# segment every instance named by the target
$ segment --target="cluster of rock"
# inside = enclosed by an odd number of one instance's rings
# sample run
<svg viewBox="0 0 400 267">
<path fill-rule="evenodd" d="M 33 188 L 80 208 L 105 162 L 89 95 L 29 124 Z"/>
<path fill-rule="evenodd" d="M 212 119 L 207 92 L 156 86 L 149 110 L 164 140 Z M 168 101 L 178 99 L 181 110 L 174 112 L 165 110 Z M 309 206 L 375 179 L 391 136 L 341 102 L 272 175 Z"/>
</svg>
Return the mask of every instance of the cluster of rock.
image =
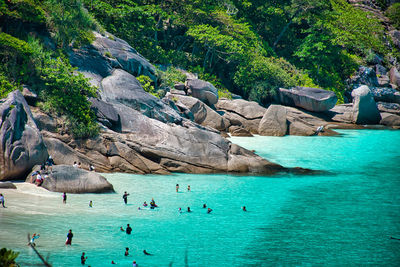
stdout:
<svg viewBox="0 0 400 267">
<path fill-rule="evenodd" d="M 369 83 L 352 91 L 352 104 L 334 106 L 338 100 L 334 93 L 316 88 L 298 87 L 279 90 L 280 103 L 264 107 L 255 102 L 238 99 L 219 99 L 217 89 L 210 83 L 190 76 L 184 84 L 178 84 L 161 100 L 144 91 L 135 76 L 144 74 L 155 79 L 155 68 L 123 40 L 113 37 L 96 34 L 96 40 L 90 45 L 71 52 L 69 61 L 98 87 L 99 97 L 90 99 L 102 132 L 96 138 L 77 140 L 60 130 L 60 118 L 52 117 L 29 105 L 19 91 L 12 92 L 6 99 L 0 100 L 0 180 L 19 179 L 51 155 L 58 166 L 43 185 L 47 189 L 61 192 L 98 192 L 113 191 L 112 186 L 100 176 L 88 171 L 71 169 L 73 162 L 80 162 L 87 168 L 92 165 L 98 172 L 115 172 L 168 174 L 172 172 L 201 173 L 231 172 L 269 174 L 285 171 L 303 173 L 312 171 L 298 168 L 289 169 L 270 162 L 243 148 L 231 143 L 226 137 L 230 135 L 237 136 L 251 136 L 255 134 L 276 136 L 293 135 L 336 135 L 330 127 L 344 127 L 342 123 L 359 124 L 380 124 L 397 126 L 400 108 L 392 106 L 399 103 L 375 102 L 376 98 L 398 100 L 398 91 L 380 90 L 377 86 L 370 90 Z M 36 95 L 24 89 L 24 96 L 31 104 L 35 99 Z M 363 83 L 374 81 L 373 77 L 368 76 L 358 79 Z M 321 126 L 327 126 L 321 131 Z"/>
<path fill-rule="evenodd" d="M 77 192 L 101 192 L 113 189 L 103 185 L 95 189 L 94 184 L 102 184 L 101 179 L 84 170 L 67 169 L 76 161 L 87 167 L 93 165 L 98 172 L 118 172 L 167 174 L 171 172 L 204 173 L 231 172 L 269 174 L 283 171 L 304 172 L 309 170 L 295 168 L 289 169 L 270 162 L 243 148 L 233 144 L 219 134 L 231 124 L 211 107 L 218 102 L 218 92 L 210 83 L 196 79 L 191 79 L 186 82 L 184 95 L 177 95 L 178 101 L 167 97 L 161 100 L 144 91 L 134 75 L 154 75 L 154 67 L 121 39 L 98 35 L 93 44 L 72 52 L 70 56 L 70 62 L 99 88 L 99 98 L 90 99 L 101 129 L 101 134 L 95 138 L 80 140 L 76 140 L 60 129 L 60 118 L 52 117 L 29 105 L 19 91 L 15 91 L 0 101 L 0 114 L 2 119 L 0 126 L 0 161 L 0 180 L 20 179 L 29 173 L 35 165 L 42 164 L 51 154 L 56 165 L 69 165 L 57 167 L 42 186 L 54 191 Z M 26 89 L 23 93 L 29 101 L 35 101 L 35 94 Z M 32 178 L 28 174 L 27 181 Z"/>
</svg>

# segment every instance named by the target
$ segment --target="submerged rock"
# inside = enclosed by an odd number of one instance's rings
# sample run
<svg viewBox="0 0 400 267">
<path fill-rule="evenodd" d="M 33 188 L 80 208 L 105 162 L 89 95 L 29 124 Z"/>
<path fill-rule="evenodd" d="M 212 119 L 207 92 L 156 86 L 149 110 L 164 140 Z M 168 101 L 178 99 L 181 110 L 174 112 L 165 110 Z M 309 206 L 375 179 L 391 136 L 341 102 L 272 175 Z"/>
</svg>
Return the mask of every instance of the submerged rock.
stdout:
<svg viewBox="0 0 400 267">
<path fill-rule="evenodd" d="M 50 191 L 56 192 L 77 193 L 99 193 L 114 192 L 113 186 L 104 177 L 97 173 L 92 171 L 88 171 L 75 167 L 68 165 L 54 165 L 53 170 L 44 180 L 42 187 Z M 34 182 L 35 176 L 34 177 L 31 172 L 26 179 L 26 182 Z M 40 167 L 36 167 L 33 171 L 37 171 Z"/>
<path fill-rule="evenodd" d="M 32 114 L 27 103 L 20 91 L 14 91 L 9 94 L 8 97 L 0 100 L 0 180 L 13 179 L 20 179 L 26 175 L 26 173 L 30 171 L 32 167 L 38 164 L 42 164 L 47 158 L 48 154 L 41 135 L 32 116 Z"/>
</svg>

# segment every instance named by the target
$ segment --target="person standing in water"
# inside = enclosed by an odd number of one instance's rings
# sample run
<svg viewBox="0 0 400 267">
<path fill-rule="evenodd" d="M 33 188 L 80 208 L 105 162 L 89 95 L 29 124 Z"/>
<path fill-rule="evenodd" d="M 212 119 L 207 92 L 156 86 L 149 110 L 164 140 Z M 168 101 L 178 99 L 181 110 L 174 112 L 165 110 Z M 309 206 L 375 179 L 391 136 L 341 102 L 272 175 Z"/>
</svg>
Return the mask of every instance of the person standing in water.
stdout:
<svg viewBox="0 0 400 267">
<path fill-rule="evenodd" d="M 125 190 L 123 197 L 124 202 L 126 205 L 128 200 L 127 197 L 131 194 L 128 194 Z"/>
<path fill-rule="evenodd" d="M 93 207 L 93 203 L 92 200 L 90 200 L 89 205 L 89 207 Z"/>
<path fill-rule="evenodd" d="M 127 246 L 124 254 L 125 256 L 129 256 L 129 249 Z"/>
<path fill-rule="evenodd" d="M 243 211 L 247 211 L 246 206 L 243 206 L 242 209 Z"/>
<path fill-rule="evenodd" d="M 179 188 L 179 184 L 176 184 L 176 191 L 178 194 Z"/>
<path fill-rule="evenodd" d="M 85 258 L 85 252 L 82 252 L 81 259 L 81 264 L 84 265 L 85 265 L 86 259 L 87 261 L 87 255 Z"/>
<path fill-rule="evenodd" d="M 190 191 L 191 191 L 191 189 L 190 185 L 188 185 L 187 190 Z"/>
<path fill-rule="evenodd" d="M 73 235 L 72 230 L 70 229 L 67 235 L 67 239 L 65 244 L 68 245 L 72 245 L 72 241 Z"/>
<path fill-rule="evenodd" d="M 67 195 L 65 191 L 63 194 L 63 204 L 66 204 L 67 199 Z"/>
<path fill-rule="evenodd" d="M 132 227 L 131 229 L 130 224 L 127 224 L 126 233 L 130 235 L 132 231 Z"/>
</svg>

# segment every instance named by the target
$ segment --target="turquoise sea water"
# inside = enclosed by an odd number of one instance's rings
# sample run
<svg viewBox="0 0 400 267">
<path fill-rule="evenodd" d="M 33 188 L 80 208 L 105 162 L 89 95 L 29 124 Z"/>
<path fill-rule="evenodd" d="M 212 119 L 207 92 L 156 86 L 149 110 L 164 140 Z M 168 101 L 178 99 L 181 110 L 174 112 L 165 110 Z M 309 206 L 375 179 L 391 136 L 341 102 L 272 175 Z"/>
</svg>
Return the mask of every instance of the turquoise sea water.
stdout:
<svg viewBox="0 0 400 267">
<path fill-rule="evenodd" d="M 116 194 L 88 194 L 82 195 L 68 194 L 67 205 L 62 204 L 61 194 L 48 192 L 27 184 L 18 184 L 18 190 L 4 190 L 7 209 L 0 208 L 0 247 L 7 247 L 20 252 L 18 262 L 23 266 L 36 266 L 40 261 L 27 245 L 27 233 L 39 232 L 41 236 L 36 242 L 38 250 L 55 266 L 80 266 L 80 255 L 84 251 L 88 257 L 87 266 L 116 266 L 110 264 L 112 259 L 120 266 L 131 266 L 134 259 L 141 266 L 186 266 L 211 266 L 400 266 L 400 242 L 389 236 L 400 238 L 400 131 L 341 131 L 341 137 L 275 137 L 231 138 L 233 142 L 254 150 L 260 155 L 285 166 L 298 166 L 328 171 L 329 174 L 314 176 L 281 175 L 273 176 L 197 175 L 181 174 L 167 176 L 112 174 L 105 175 L 116 189 Z M 153 210 L 137 210 L 144 201 L 150 202 L 153 197 L 160 208 Z M 72 229 L 74 236 L 71 248 L 64 245 L 68 229 Z M 120 226 L 126 227 L 127 222 L 132 226 L 134 232 L 130 236 L 119 230 Z M 128 205 L 123 204 L 122 195 L 124 191 L 129 191 Z M 189 205 L 193 213 L 178 213 L 179 206 L 185 211 Z M 210 215 L 201 207 L 204 203 L 213 210 Z M 130 248 L 130 256 L 124 257 L 125 246 Z M 155 255 L 147 256 L 142 253 L 143 248 Z M 180 186 L 180 193 L 174 192 L 177 182 Z M 240 210 L 243 205 L 247 206 L 248 212 Z M 90 199 L 94 204 L 92 208 L 88 206 Z M 192 192 L 186 190 L 187 185 L 191 186 Z"/>
</svg>

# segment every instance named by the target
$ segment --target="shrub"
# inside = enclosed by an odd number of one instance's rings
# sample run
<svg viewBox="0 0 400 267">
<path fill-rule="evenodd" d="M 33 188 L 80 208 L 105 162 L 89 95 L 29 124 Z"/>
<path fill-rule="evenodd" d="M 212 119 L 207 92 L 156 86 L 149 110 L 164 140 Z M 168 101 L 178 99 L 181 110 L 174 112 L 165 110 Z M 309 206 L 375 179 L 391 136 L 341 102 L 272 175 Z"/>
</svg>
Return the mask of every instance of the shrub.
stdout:
<svg viewBox="0 0 400 267">
<path fill-rule="evenodd" d="M 150 77 L 144 75 L 140 75 L 137 79 L 140 83 L 145 91 L 149 93 L 158 98 L 160 98 L 160 96 L 157 91 L 156 93 L 153 83 L 152 85 L 153 82 Z"/>
<path fill-rule="evenodd" d="M 8 80 L 8 78 L 2 73 L 0 73 L 0 99 L 6 97 L 8 94 L 9 93 L 15 90 L 21 89 L 20 86 L 19 86 L 12 82 Z"/>
<path fill-rule="evenodd" d="M 11 267 L 18 266 L 15 261 L 19 254 L 18 252 L 15 252 L 11 250 L 7 250 L 6 248 L 2 248 L 1 250 L 0 248 L 0 266 L 4 266 Z"/>
<path fill-rule="evenodd" d="M 389 18 L 394 27 L 399 28 L 400 28 L 400 3 L 395 3 L 388 8 L 386 12 L 387 17 Z"/>
<path fill-rule="evenodd" d="M 160 88 L 173 88 L 174 84 L 178 83 L 179 82 L 185 82 L 186 78 L 186 76 L 182 71 L 177 68 L 176 68 L 172 66 L 168 67 L 166 71 L 159 71 L 158 74 L 160 82 Z"/>
</svg>

